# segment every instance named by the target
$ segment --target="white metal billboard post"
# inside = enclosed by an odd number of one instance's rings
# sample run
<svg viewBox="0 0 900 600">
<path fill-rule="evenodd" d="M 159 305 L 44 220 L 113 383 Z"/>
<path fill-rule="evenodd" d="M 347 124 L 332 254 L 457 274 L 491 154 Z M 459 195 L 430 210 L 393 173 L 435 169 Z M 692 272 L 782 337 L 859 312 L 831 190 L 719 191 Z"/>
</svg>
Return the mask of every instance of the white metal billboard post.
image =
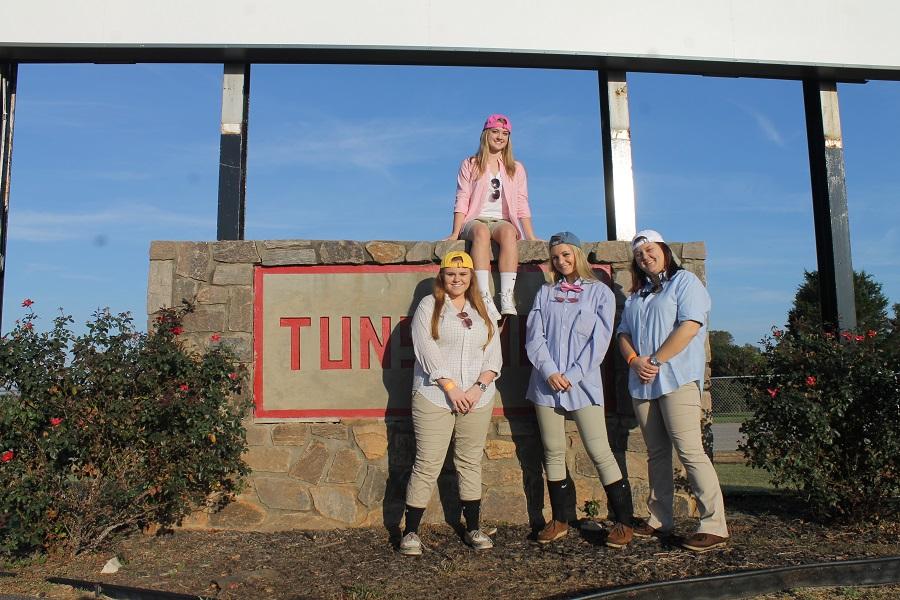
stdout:
<svg viewBox="0 0 900 600">
<path fill-rule="evenodd" d="M 626 76 L 624 72 L 598 71 L 599 84 L 605 194 L 607 240 L 631 240 L 636 232 L 636 203 L 632 159 L 630 124 Z"/>
<path fill-rule="evenodd" d="M 246 63 L 228 63 L 224 64 L 220 140 L 220 164 L 218 196 L 217 240 L 240 240 L 244 238 L 248 117 L 250 81 L 250 65 Z"/>
<path fill-rule="evenodd" d="M 8 230 L 9 196 L 11 172 L 11 160 L 13 136 L 16 92 L 17 66 L 14 62 L 9 64 L 0 64 L 0 322 L 2 322 L 2 309 L 3 287 L 5 271 Z"/>
<path fill-rule="evenodd" d="M 857 326 L 853 272 L 851 256 L 849 222 L 840 118 L 837 89 L 835 81 L 803 80 L 804 103 L 808 144 L 815 233 L 816 237 L 820 301 L 823 323 L 831 327 L 836 326 L 843 330 L 853 330 Z"/>
</svg>

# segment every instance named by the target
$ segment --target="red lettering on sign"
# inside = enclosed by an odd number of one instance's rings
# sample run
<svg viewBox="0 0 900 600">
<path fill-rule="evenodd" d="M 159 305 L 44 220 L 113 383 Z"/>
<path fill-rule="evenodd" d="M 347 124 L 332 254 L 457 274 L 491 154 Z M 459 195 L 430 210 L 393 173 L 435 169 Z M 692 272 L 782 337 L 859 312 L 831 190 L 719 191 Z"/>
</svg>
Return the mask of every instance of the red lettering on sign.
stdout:
<svg viewBox="0 0 900 600">
<path fill-rule="evenodd" d="M 282 317 L 280 320 L 280 327 L 289 327 L 291 330 L 290 355 L 290 368 L 295 371 L 301 369 L 301 336 L 300 327 L 307 327 L 311 325 L 311 318 L 307 317 Z"/>
<path fill-rule="evenodd" d="M 381 364 L 383 369 L 391 369 L 391 353 L 386 351 L 387 344 L 390 336 L 391 322 L 391 318 L 387 316 L 381 317 L 382 331 L 380 340 L 369 317 L 360 317 L 360 365 L 362 369 L 370 369 L 370 350 L 373 346 Z"/>
<path fill-rule="evenodd" d="M 341 317 L 341 358 L 333 361 L 330 357 L 330 348 L 329 317 L 320 317 L 320 367 L 322 370 L 343 369 L 352 369 L 351 354 L 351 317 Z"/>
</svg>

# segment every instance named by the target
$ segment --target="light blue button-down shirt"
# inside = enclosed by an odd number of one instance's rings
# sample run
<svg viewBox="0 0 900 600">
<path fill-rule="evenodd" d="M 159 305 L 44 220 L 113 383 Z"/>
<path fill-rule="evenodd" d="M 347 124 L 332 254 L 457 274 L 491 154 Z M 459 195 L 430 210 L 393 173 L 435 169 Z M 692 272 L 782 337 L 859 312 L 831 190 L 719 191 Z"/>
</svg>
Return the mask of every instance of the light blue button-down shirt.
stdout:
<svg viewBox="0 0 900 600">
<path fill-rule="evenodd" d="M 570 411 L 593 405 L 603 405 L 604 401 L 600 365 L 608 350 L 613 329 L 615 310 L 615 298 L 608 286 L 600 282 L 579 282 L 583 289 L 580 293 L 560 291 L 559 284 L 545 285 L 539 289 L 528 317 L 525 348 L 533 368 L 526 394 L 527 398 L 537 405 L 557 407 Z M 566 392 L 555 392 L 547 381 L 548 377 L 557 372 L 563 374 L 573 386 Z M 578 302 L 557 301 L 556 298 L 578 298 Z"/>
<path fill-rule="evenodd" d="M 702 326 L 685 349 L 661 365 L 657 376 L 650 384 L 643 384 L 633 370 L 629 370 L 629 391 L 632 397 L 638 399 L 653 399 L 669 393 L 692 381 L 696 381 L 702 392 L 706 360 L 705 343 L 711 301 L 705 286 L 693 273 L 685 270 L 678 270 L 671 279 L 662 281 L 662 289 L 658 294 L 648 293 L 649 286 L 627 298 L 617 333 L 629 334 L 638 355 L 645 356 L 654 354 L 677 327 L 685 321 L 696 321 Z"/>
</svg>

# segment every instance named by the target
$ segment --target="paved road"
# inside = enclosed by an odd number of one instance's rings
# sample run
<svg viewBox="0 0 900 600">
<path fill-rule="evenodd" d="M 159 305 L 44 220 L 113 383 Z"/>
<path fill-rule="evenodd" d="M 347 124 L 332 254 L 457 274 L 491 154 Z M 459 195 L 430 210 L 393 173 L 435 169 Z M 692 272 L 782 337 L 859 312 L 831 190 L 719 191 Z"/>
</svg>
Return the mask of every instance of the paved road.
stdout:
<svg viewBox="0 0 900 600">
<path fill-rule="evenodd" d="M 743 440 L 745 436 L 739 432 L 740 423 L 725 423 L 719 424 L 713 423 L 712 429 L 714 440 L 714 448 L 715 452 L 729 452 L 737 450 L 737 442 Z"/>
</svg>

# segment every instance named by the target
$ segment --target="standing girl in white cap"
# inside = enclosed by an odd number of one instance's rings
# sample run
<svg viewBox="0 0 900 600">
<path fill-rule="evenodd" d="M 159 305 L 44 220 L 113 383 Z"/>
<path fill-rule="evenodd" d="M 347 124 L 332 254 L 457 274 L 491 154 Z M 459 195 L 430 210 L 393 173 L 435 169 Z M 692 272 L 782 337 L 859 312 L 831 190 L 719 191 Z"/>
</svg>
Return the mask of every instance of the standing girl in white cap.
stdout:
<svg viewBox="0 0 900 600">
<path fill-rule="evenodd" d="M 404 555 L 420 555 L 422 551 L 418 528 L 445 460 L 450 442 L 454 440 L 454 458 L 465 525 L 465 542 L 476 550 L 492 548 L 494 543 L 479 527 L 482 489 L 481 474 L 482 457 L 492 412 L 496 381 L 502 365 L 499 335 L 483 301 L 473 274 L 473 259 L 465 252 L 453 251 L 444 257 L 431 295 L 421 299 L 412 320 L 411 330 L 415 356 L 413 380 L 412 416 L 416 442 L 415 460 L 407 487 L 405 529 L 398 549 Z"/>
<path fill-rule="evenodd" d="M 551 261 L 550 282 L 539 289 L 527 321 L 526 350 L 533 367 L 526 397 L 534 403 L 544 449 L 544 463 L 553 519 L 537 536 L 538 543 L 548 543 L 567 535 L 570 521 L 575 519 L 575 487 L 566 470 L 566 447 L 565 421 L 567 414 L 575 420 L 583 444 L 606 490 L 610 517 L 615 523 L 607 536 L 606 545 L 615 548 L 626 546 L 632 539 L 632 498 L 628 480 L 624 478 L 609 445 L 606 426 L 601 364 L 608 351 L 612 335 L 616 303 L 614 295 L 608 286 L 598 281 L 587 261 L 578 238 L 572 232 L 559 232 L 550 238 L 549 246 Z"/>
<path fill-rule="evenodd" d="M 649 498 L 650 519 L 635 524 L 634 535 L 641 537 L 666 536 L 672 532 L 674 489 L 672 459 L 673 446 L 686 470 L 689 483 L 697 500 L 700 519 L 699 529 L 680 543 L 684 547 L 698 553 L 725 546 L 728 536 L 723 498 L 717 475 L 702 445 L 700 400 L 706 365 L 705 339 L 711 302 L 706 288 L 696 276 L 677 265 L 670 249 L 658 232 L 643 229 L 632 240 L 633 261 L 631 266 L 633 283 L 617 332 L 620 350 L 629 366 L 629 390 L 648 452 Z"/>
<path fill-rule="evenodd" d="M 511 123 L 507 116 L 492 113 L 487 119 L 484 125 L 477 154 L 463 160 L 458 174 L 452 231 L 448 239 L 464 239 L 471 242 L 471 253 L 480 290 L 488 307 L 497 313 L 490 295 L 490 242 L 496 240 L 500 249 L 498 263 L 500 275 L 500 313 L 504 315 L 517 314 L 513 292 L 518 268 L 517 239 L 535 240 L 528 200 L 527 177 L 524 166 L 514 159 L 510 138 Z"/>
</svg>

